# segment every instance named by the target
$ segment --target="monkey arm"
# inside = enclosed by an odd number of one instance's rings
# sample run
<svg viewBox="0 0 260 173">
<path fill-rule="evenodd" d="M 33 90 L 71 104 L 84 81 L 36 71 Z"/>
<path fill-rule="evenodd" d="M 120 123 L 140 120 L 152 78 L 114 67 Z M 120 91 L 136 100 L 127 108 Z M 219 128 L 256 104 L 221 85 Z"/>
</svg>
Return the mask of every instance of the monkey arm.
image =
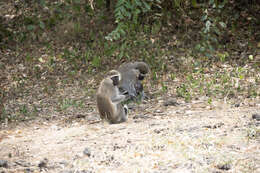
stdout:
<svg viewBox="0 0 260 173">
<path fill-rule="evenodd" d="M 125 100 L 126 96 L 124 95 L 119 95 L 112 97 L 111 100 L 113 103 L 119 103 Z"/>
<path fill-rule="evenodd" d="M 122 92 L 120 93 L 128 96 L 131 98 L 135 98 L 137 96 L 137 92 L 135 86 L 136 81 L 128 79 L 125 79 L 125 81 L 124 79 L 119 87 L 119 91 Z"/>
</svg>

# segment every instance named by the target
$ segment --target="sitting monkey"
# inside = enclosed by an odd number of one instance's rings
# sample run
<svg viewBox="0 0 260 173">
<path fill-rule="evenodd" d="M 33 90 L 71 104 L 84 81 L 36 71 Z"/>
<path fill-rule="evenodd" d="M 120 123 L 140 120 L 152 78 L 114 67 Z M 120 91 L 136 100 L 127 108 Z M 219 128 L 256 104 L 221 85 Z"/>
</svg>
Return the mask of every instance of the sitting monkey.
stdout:
<svg viewBox="0 0 260 173">
<path fill-rule="evenodd" d="M 121 75 L 118 71 L 114 70 L 111 70 L 106 78 L 102 80 L 97 92 L 97 107 L 100 114 L 101 119 L 106 119 L 109 123 L 114 124 L 124 122 L 127 120 L 128 109 L 126 105 L 123 106 L 121 102 L 125 101 L 127 98 L 127 92 L 124 92 L 125 95 L 121 94 L 119 90 L 118 86 L 121 80 Z"/>
<path fill-rule="evenodd" d="M 118 86 L 121 93 L 123 93 L 125 92 L 129 94 L 131 100 L 135 99 L 134 100 L 139 96 L 144 97 L 143 87 L 142 82 L 141 82 L 149 71 L 149 67 L 148 66 L 145 62 L 129 62 L 131 63 L 126 63 L 119 66 L 118 71 L 120 72 L 121 76 L 122 79 L 120 81 Z"/>
</svg>

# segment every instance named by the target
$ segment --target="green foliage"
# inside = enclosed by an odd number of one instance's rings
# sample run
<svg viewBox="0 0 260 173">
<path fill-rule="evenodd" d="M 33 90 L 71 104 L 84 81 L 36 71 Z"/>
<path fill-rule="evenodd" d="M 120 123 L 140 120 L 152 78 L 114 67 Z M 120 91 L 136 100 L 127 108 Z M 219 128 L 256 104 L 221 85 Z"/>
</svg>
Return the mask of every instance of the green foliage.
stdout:
<svg viewBox="0 0 260 173">
<path fill-rule="evenodd" d="M 62 111 L 66 110 L 71 107 L 80 108 L 84 107 L 83 106 L 83 101 L 78 101 L 71 99 L 65 99 L 61 101 L 59 105 L 59 109 Z"/>
<path fill-rule="evenodd" d="M 16 7 L 16 13 L 20 17 L 10 22 L 15 22 L 15 26 L 16 26 L 15 30 L 11 29 L 13 32 L 12 39 L 19 42 L 23 42 L 29 40 L 37 41 L 41 38 L 43 33 L 47 33 L 49 30 L 61 25 L 64 21 L 67 23 L 71 21 L 75 23 L 74 30 L 77 33 L 71 36 L 78 37 L 82 32 L 82 27 L 79 21 L 81 17 L 87 14 L 93 15 L 93 10 L 90 6 L 90 2 L 83 0 L 74 0 L 58 1 L 40 0 L 38 3 L 33 1 L 19 2 Z M 1 38 L 1 24 L 0 26 L 0 40 Z M 64 32 L 64 30 L 61 31 Z"/>
<path fill-rule="evenodd" d="M 249 139 L 247 140 L 252 140 L 258 138 L 260 135 L 260 129 L 259 129 L 255 126 L 251 126 L 247 128 L 246 131 L 246 137 Z"/>
<path fill-rule="evenodd" d="M 151 3 L 145 2 L 147 1 L 136 0 L 130 1 L 132 0 L 118 0 L 114 11 L 117 25 L 116 29 L 109 34 L 105 38 L 110 41 L 117 40 L 124 36 L 129 32 L 132 30 L 135 30 L 138 26 L 138 20 L 140 16 L 141 15 L 139 14 L 146 13 L 151 10 Z"/>
<path fill-rule="evenodd" d="M 226 28 L 226 25 L 222 20 L 220 16 L 226 2 L 227 1 L 224 1 L 220 4 L 218 4 L 218 1 L 210 0 L 209 1 L 207 5 L 206 4 L 203 11 L 203 15 L 201 19 L 204 25 L 201 31 L 200 32 L 201 38 L 201 42 L 196 45 L 195 50 L 204 55 L 208 57 L 213 57 L 214 53 L 219 46 L 219 42 L 218 37 L 222 34 L 221 30 L 222 28 Z"/>
<path fill-rule="evenodd" d="M 217 56 L 221 62 L 225 62 L 227 59 L 228 57 L 229 59 L 229 54 L 226 52 L 222 53 L 218 53 Z"/>
<path fill-rule="evenodd" d="M 188 86 L 185 84 L 181 84 L 178 88 L 177 86 L 176 92 L 178 97 L 181 97 L 185 99 L 186 102 L 187 100 L 187 102 L 191 100 L 191 95 L 189 91 L 188 90 Z"/>
<path fill-rule="evenodd" d="M 22 105 L 20 108 L 20 113 L 25 115 L 26 114 L 28 113 L 28 109 L 26 105 Z"/>
<path fill-rule="evenodd" d="M 167 92 L 168 88 L 165 82 L 162 82 L 161 84 L 162 90 L 163 92 Z"/>
<path fill-rule="evenodd" d="M 209 75 L 204 72 L 203 68 L 206 68 L 201 66 L 202 67 L 195 67 L 200 69 L 188 74 L 187 74 L 185 79 L 182 83 L 177 86 L 176 90 L 177 96 L 181 97 L 188 101 L 199 96 L 199 95 L 203 95 L 208 96 L 208 103 L 212 103 L 212 97 L 217 98 L 234 98 L 241 95 L 245 97 L 252 98 L 259 96 L 259 93 L 257 85 L 258 80 L 256 77 L 254 80 L 248 81 L 246 77 L 248 73 L 247 69 L 242 67 L 232 68 L 232 70 L 227 70 L 225 69 L 215 73 L 214 75 Z"/>
<path fill-rule="evenodd" d="M 97 68 L 101 66 L 101 58 L 97 56 L 95 56 L 92 61 L 92 63 L 93 67 Z"/>
</svg>

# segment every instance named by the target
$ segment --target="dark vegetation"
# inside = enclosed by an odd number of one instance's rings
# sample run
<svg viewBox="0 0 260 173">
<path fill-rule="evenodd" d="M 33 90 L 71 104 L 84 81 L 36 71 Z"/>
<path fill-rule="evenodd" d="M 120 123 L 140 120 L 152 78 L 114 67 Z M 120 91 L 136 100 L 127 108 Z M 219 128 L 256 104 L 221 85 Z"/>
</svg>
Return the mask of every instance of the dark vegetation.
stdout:
<svg viewBox="0 0 260 173">
<path fill-rule="evenodd" d="M 239 0 L 235 1 L 219 0 L 136 0 L 132 1 L 126 0 L 111 1 L 95 0 L 40 0 L 24 1 L 0 1 L 0 121 L 4 123 L 12 121 L 30 119 L 41 113 L 48 117 L 53 113 L 49 111 L 43 112 L 48 107 L 55 107 L 55 111 L 63 111 L 72 106 L 82 110 L 94 108 L 84 102 L 86 97 L 94 98 L 95 90 L 104 72 L 117 66 L 123 62 L 138 60 L 147 62 L 151 68 L 151 82 L 147 83 L 151 95 L 166 94 L 172 97 L 179 97 L 187 101 L 203 96 L 207 96 L 209 105 L 215 99 L 223 99 L 238 102 L 246 98 L 254 99 L 260 97 L 260 69 L 260 57 L 259 53 L 260 45 L 260 4 L 258 0 Z M 69 86 L 73 86 L 76 82 L 86 92 L 74 94 L 82 97 L 68 98 L 61 91 Z M 54 102 L 44 100 L 55 97 Z"/>
</svg>

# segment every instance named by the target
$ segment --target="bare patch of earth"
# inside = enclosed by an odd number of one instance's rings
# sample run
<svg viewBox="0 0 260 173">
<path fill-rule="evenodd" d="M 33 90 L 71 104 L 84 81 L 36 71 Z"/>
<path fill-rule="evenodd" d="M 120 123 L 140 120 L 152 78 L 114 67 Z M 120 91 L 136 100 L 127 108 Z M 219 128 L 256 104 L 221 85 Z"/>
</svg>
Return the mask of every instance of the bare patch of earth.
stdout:
<svg viewBox="0 0 260 173">
<path fill-rule="evenodd" d="M 158 107 L 149 108 L 147 104 L 138 105 L 136 109 L 131 112 L 128 122 L 114 125 L 110 125 L 104 122 L 97 122 L 89 121 L 89 118 L 82 118 L 78 121 L 72 121 L 70 124 L 60 120 L 50 121 L 35 121 L 30 124 L 21 124 L 14 129 L 4 130 L 0 131 L 0 158 L 2 163 L 0 170 L 4 172 L 83 172 L 183 172 L 260 172 L 260 149 L 259 126 L 258 122 L 252 118 L 252 114 L 259 113 L 259 105 L 252 107 L 241 106 L 237 107 L 219 102 L 215 102 L 210 106 L 203 102 L 198 101 L 189 104 L 178 101 L 180 104 L 173 106 L 164 106 L 160 102 Z M 91 116 L 97 116 L 96 110 Z"/>
</svg>

